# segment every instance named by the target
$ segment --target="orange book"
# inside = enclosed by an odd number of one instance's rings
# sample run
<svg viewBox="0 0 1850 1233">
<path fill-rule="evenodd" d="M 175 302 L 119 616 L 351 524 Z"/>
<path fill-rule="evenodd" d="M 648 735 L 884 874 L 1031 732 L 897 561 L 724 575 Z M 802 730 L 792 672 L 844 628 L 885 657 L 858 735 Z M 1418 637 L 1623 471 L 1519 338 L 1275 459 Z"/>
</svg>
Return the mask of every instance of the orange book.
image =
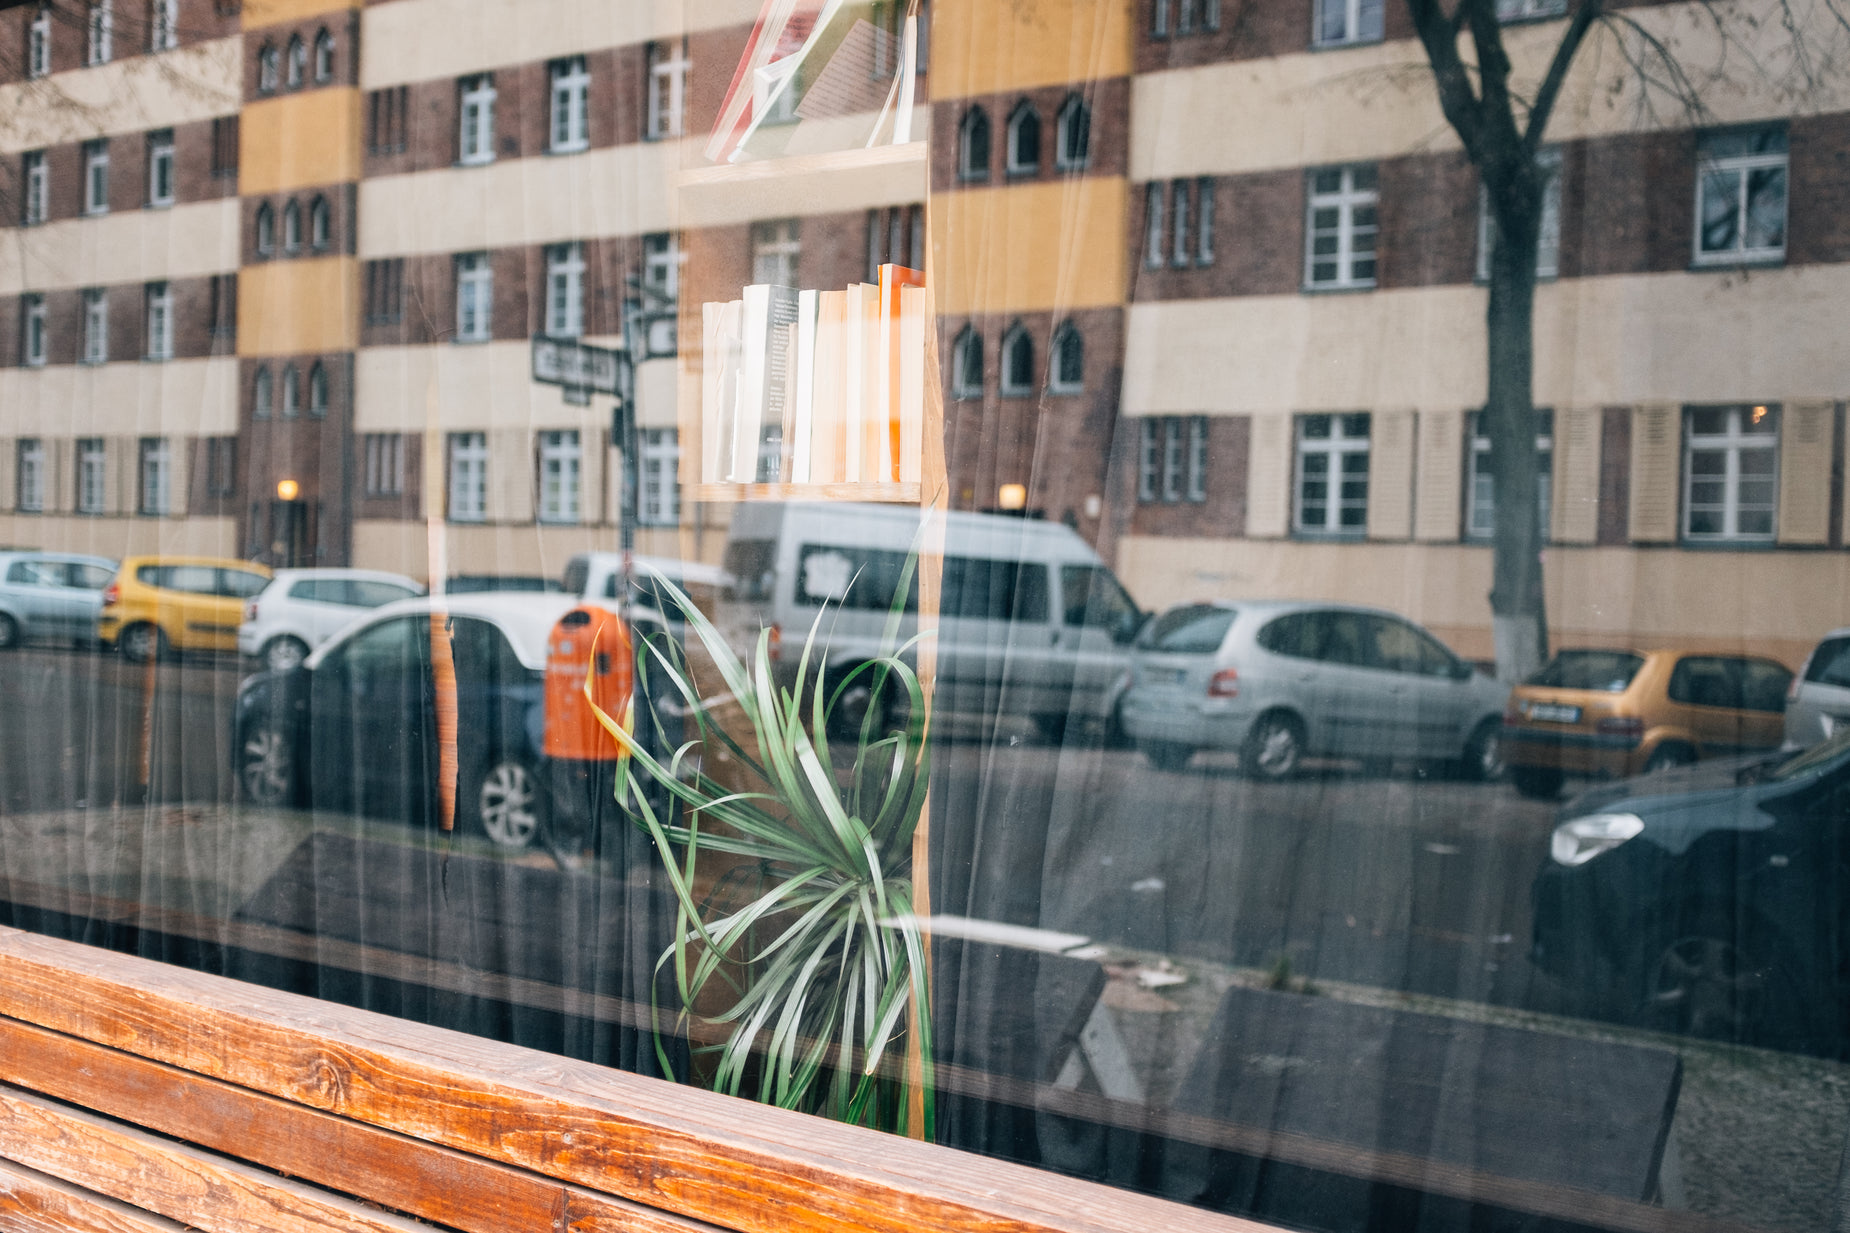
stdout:
<svg viewBox="0 0 1850 1233">
<path fill-rule="evenodd" d="M 903 454 L 901 375 L 902 371 L 901 321 L 902 317 L 902 287 L 924 287 L 924 272 L 894 264 L 879 266 L 878 388 L 882 395 L 878 404 L 885 412 L 886 432 L 878 456 L 879 464 L 874 472 L 866 477 L 900 482 Z"/>
</svg>

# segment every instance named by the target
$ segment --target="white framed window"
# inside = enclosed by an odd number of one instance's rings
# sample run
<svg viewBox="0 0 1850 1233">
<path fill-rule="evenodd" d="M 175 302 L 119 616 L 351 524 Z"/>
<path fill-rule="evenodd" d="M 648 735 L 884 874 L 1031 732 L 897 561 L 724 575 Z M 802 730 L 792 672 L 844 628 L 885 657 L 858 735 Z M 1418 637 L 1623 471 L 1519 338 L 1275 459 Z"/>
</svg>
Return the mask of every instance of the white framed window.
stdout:
<svg viewBox="0 0 1850 1233">
<path fill-rule="evenodd" d="M 95 140 L 83 144 L 83 212 L 88 215 L 101 215 L 109 210 L 109 148 L 107 140 Z"/>
<path fill-rule="evenodd" d="M 331 220 L 329 207 L 325 198 L 317 195 L 312 201 L 309 211 L 309 243 L 312 250 L 325 251 L 331 245 Z"/>
<path fill-rule="evenodd" d="M 43 295 L 29 294 L 21 298 L 21 363 L 29 367 L 42 367 L 48 362 L 48 330 L 46 306 Z"/>
<path fill-rule="evenodd" d="M 639 436 L 639 521 L 644 525 L 670 526 L 680 522 L 679 462 L 681 453 L 677 430 L 672 428 L 640 429 Z"/>
<path fill-rule="evenodd" d="M 170 207 L 175 201 L 175 147 L 173 131 L 169 129 L 151 133 L 148 138 L 148 204 L 153 207 Z"/>
<path fill-rule="evenodd" d="M 76 512 L 83 514 L 102 514 L 105 509 L 106 481 L 106 454 L 104 441 L 100 438 L 80 438 L 76 446 Z"/>
<path fill-rule="evenodd" d="M 167 360 L 173 357 L 173 299 L 170 285 L 164 281 L 147 284 L 146 290 L 147 358 L 151 360 Z"/>
<path fill-rule="evenodd" d="M 1551 147 L 1537 152 L 1537 165 L 1543 175 L 1542 205 L 1535 271 L 1537 278 L 1558 277 L 1561 228 L 1562 159 L 1560 149 Z M 1491 256 L 1497 240 L 1496 226 L 1490 210 L 1487 189 L 1480 184 L 1479 194 L 1477 278 L 1481 281 L 1489 280 Z"/>
<path fill-rule="evenodd" d="M 685 121 L 685 95 L 689 64 L 684 40 L 650 43 L 648 50 L 649 79 L 648 84 L 648 103 L 644 137 L 656 141 L 683 136 Z"/>
<path fill-rule="evenodd" d="M 300 251 L 303 241 L 303 232 L 301 210 L 299 204 L 292 200 L 286 203 L 283 211 L 282 236 L 282 248 L 285 255 L 294 255 Z"/>
<path fill-rule="evenodd" d="M 272 94 L 278 89 L 280 82 L 280 52 L 274 44 L 266 43 L 261 48 L 258 57 L 258 89 L 260 94 Z"/>
<path fill-rule="evenodd" d="M 952 395 L 957 398 L 980 398 L 984 391 L 984 342 L 974 326 L 966 325 L 957 336 L 952 347 Z"/>
<path fill-rule="evenodd" d="M 1009 175 L 1030 175 L 1039 171 L 1041 157 L 1041 121 L 1037 110 L 1032 103 L 1024 100 L 1010 113 L 1006 133 L 1006 170 Z"/>
<path fill-rule="evenodd" d="M 588 148 L 588 95 L 590 78 L 584 57 L 574 57 L 553 62 L 550 69 L 550 111 L 549 115 L 550 149 L 553 153 L 575 152 Z"/>
<path fill-rule="evenodd" d="M 1496 0 L 1496 14 L 1500 22 L 1511 22 L 1552 18 L 1564 15 L 1567 10 L 1567 0 Z"/>
<path fill-rule="evenodd" d="M 1683 536 L 1691 542 L 1771 542 L 1776 526 L 1780 408 L 1762 404 L 1688 408 L 1684 409 Z"/>
<path fill-rule="evenodd" d="M 1004 396 L 1017 397 L 1030 396 L 1035 392 L 1036 372 L 1033 340 L 1026 327 L 1017 321 L 1003 336 L 1001 347 L 1001 366 L 1000 393 Z"/>
<path fill-rule="evenodd" d="M 1061 324 L 1054 332 L 1051 344 L 1051 369 L 1049 383 L 1050 390 L 1055 393 L 1070 394 L 1082 392 L 1084 388 L 1084 336 L 1071 321 Z"/>
<path fill-rule="evenodd" d="M 456 283 L 456 327 L 455 340 L 460 343 L 487 342 L 492 336 L 493 273 L 486 253 L 458 254 L 454 264 Z"/>
<path fill-rule="evenodd" d="M 1166 38 L 1173 34 L 1180 36 L 1219 30 L 1220 24 L 1220 0 L 1153 0 L 1151 35 L 1157 38 Z"/>
<path fill-rule="evenodd" d="M 487 471 L 488 453 L 485 433 L 479 432 L 449 433 L 448 519 L 457 522 L 480 522 L 486 520 Z"/>
<path fill-rule="evenodd" d="M 286 419 L 294 419 L 300 415 L 300 397 L 299 374 L 294 364 L 288 364 L 282 369 L 280 381 L 281 387 L 281 416 Z"/>
<path fill-rule="evenodd" d="M 581 244 L 572 243 L 549 247 L 547 253 L 546 335 L 556 338 L 576 338 L 582 335 L 584 328 L 584 303 L 583 286 L 586 267 Z"/>
<path fill-rule="evenodd" d="M 1305 286 L 1318 289 L 1366 288 L 1374 286 L 1376 278 L 1376 244 L 1378 225 L 1378 176 L 1373 164 L 1317 170 L 1308 175 Z"/>
<path fill-rule="evenodd" d="M 178 0 L 149 0 L 149 48 L 153 53 L 169 50 L 177 46 L 178 28 L 177 14 Z"/>
<path fill-rule="evenodd" d="M 497 93 L 492 74 L 483 74 L 459 79 L 459 162 L 465 165 L 480 165 L 494 161 L 495 118 Z"/>
<path fill-rule="evenodd" d="M 110 62 L 113 55 L 113 0 L 91 0 L 87 16 L 86 65 L 97 66 Z"/>
<path fill-rule="evenodd" d="M 28 226 L 42 224 L 47 220 L 49 199 L 49 178 L 44 151 L 32 151 L 22 155 L 22 224 Z"/>
<path fill-rule="evenodd" d="M 140 489 L 139 512 L 145 516 L 162 516 L 172 512 L 172 456 L 168 439 L 160 437 L 141 438 L 139 445 L 139 471 Z"/>
<path fill-rule="evenodd" d="M 365 497 L 375 499 L 401 497 L 404 492 L 405 472 L 404 435 L 396 433 L 365 434 L 363 448 L 363 489 Z"/>
<path fill-rule="evenodd" d="M 319 84 L 328 84 L 333 80 L 334 72 L 335 40 L 329 29 L 322 29 L 317 34 L 314 46 L 314 80 Z"/>
<path fill-rule="evenodd" d="M 272 256 L 275 251 L 275 217 L 273 207 L 268 203 L 263 203 L 258 207 L 255 223 L 255 250 L 258 256 L 265 258 Z"/>
<path fill-rule="evenodd" d="M 1383 38 L 1383 0 L 1316 0 L 1314 21 L 1313 44 L 1322 47 L 1377 42 Z"/>
<path fill-rule="evenodd" d="M 1077 93 L 1068 96 L 1058 114 L 1056 126 L 1056 166 L 1064 171 L 1084 168 L 1089 162 L 1090 144 L 1090 109 Z"/>
<path fill-rule="evenodd" d="M 574 430 L 540 432 L 539 437 L 539 520 L 544 523 L 570 524 L 581 521 L 581 453 L 579 432 Z"/>
<path fill-rule="evenodd" d="M 792 287 L 796 286 L 801 247 L 800 223 L 796 218 L 754 223 L 751 234 L 753 282 Z"/>
<path fill-rule="evenodd" d="M 269 367 L 259 367 L 253 380 L 253 418 L 259 420 L 269 420 L 273 414 L 274 380 Z"/>
<path fill-rule="evenodd" d="M 644 236 L 643 286 L 646 293 L 644 299 L 644 326 L 648 333 L 645 343 L 645 354 L 649 356 L 668 356 L 678 352 L 678 304 L 680 275 L 684 254 L 674 233 L 652 233 Z"/>
<path fill-rule="evenodd" d="M 27 78 L 39 78 L 48 75 L 51 70 L 51 16 L 49 6 L 41 3 L 27 27 L 26 72 Z"/>
<path fill-rule="evenodd" d="M 959 178 L 968 181 L 988 180 L 990 172 L 992 135 L 990 121 L 984 108 L 973 105 L 966 110 L 959 124 L 958 165 Z"/>
<path fill-rule="evenodd" d="M 1296 465 L 1297 472 L 1294 496 L 1294 529 L 1306 536 L 1360 536 L 1366 533 L 1371 415 L 1365 413 L 1309 414 L 1297 417 Z"/>
<path fill-rule="evenodd" d="M 1166 186 L 1159 181 L 1146 184 L 1145 195 L 1145 255 L 1144 262 L 1147 268 L 1161 268 L 1165 263 L 1165 237 L 1167 229 L 1166 210 Z"/>
<path fill-rule="evenodd" d="M 1469 506 L 1466 527 L 1466 537 L 1476 540 L 1489 540 L 1495 536 L 1496 510 L 1494 479 L 1490 469 L 1491 444 L 1484 425 L 1484 417 L 1482 411 L 1471 413 L 1468 423 L 1470 442 Z M 1537 466 L 1537 492 L 1539 524 L 1545 541 L 1551 525 L 1553 431 L 1553 411 L 1539 408 L 1536 444 Z"/>
<path fill-rule="evenodd" d="M 1206 474 L 1208 462 L 1208 424 L 1205 416 L 1167 416 L 1143 419 L 1139 427 L 1139 464 L 1138 499 L 1145 503 L 1200 503 L 1206 500 Z"/>
<path fill-rule="evenodd" d="M 1788 140 L 1784 128 L 1767 128 L 1708 135 L 1701 142 L 1697 169 L 1695 261 L 1700 264 L 1782 260 L 1785 254 L 1788 206 Z"/>
<path fill-rule="evenodd" d="M 329 402 L 327 377 L 323 364 L 316 362 L 310 369 L 307 386 L 308 413 L 311 418 L 323 419 L 327 416 Z"/>
<path fill-rule="evenodd" d="M 82 358 L 84 363 L 94 365 L 106 363 L 108 358 L 108 302 L 106 289 L 94 288 L 83 292 L 83 339 Z"/>
<path fill-rule="evenodd" d="M 16 508 L 20 513 L 43 513 L 45 498 L 46 460 L 43 442 L 37 438 L 21 438 L 17 444 L 16 493 Z"/>
<path fill-rule="evenodd" d="M 292 36 L 287 45 L 285 60 L 285 78 L 287 86 L 293 90 L 303 85 L 307 75 L 308 61 L 308 54 L 306 45 L 299 36 Z"/>
</svg>

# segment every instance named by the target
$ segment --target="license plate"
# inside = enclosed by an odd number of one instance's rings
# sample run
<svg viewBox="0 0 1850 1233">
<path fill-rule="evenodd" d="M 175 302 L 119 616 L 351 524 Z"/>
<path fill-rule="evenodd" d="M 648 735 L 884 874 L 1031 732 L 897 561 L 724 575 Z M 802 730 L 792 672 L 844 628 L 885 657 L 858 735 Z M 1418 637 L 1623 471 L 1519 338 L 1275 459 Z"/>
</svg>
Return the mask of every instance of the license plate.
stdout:
<svg viewBox="0 0 1850 1233">
<path fill-rule="evenodd" d="M 1570 724 L 1579 722 L 1581 715 L 1581 707 L 1554 704 L 1536 703 L 1529 708 L 1529 718 L 1534 721 Z"/>
<path fill-rule="evenodd" d="M 1152 684 L 1180 684 L 1185 678 L 1187 670 L 1176 668 L 1152 668 L 1145 671 L 1145 679 Z"/>
</svg>

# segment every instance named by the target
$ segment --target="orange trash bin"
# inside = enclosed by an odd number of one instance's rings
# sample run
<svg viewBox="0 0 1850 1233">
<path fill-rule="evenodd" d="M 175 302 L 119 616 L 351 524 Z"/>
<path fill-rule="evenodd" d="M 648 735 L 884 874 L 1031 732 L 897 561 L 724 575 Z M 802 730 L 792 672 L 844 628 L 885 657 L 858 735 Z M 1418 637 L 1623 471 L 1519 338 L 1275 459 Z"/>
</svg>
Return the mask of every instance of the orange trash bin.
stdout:
<svg viewBox="0 0 1850 1233">
<path fill-rule="evenodd" d="M 634 657 L 629 629 L 619 614 L 595 605 L 584 605 L 570 610 L 558 621 L 549 639 L 544 694 L 544 753 L 553 760 L 616 761 L 620 753 L 617 743 L 598 721 L 584 694 L 587 672 L 592 676 L 592 694 L 600 708 L 620 722 L 631 706 L 634 683 Z"/>
</svg>

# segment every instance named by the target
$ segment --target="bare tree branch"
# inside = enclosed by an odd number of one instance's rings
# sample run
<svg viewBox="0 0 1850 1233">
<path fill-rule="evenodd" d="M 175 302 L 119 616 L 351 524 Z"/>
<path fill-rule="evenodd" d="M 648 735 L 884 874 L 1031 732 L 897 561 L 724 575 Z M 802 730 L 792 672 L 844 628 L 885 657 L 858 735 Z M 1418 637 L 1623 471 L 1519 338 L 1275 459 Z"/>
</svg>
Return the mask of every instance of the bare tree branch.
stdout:
<svg viewBox="0 0 1850 1233">
<path fill-rule="evenodd" d="M 1548 69 L 1529 109 L 1528 122 L 1523 137 L 1523 150 L 1532 158 L 1537 151 L 1570 68 L 1587 34 L 1593 27 L 1601 12 L 1601 0 L 1583 0 L 1572 15 L 1568 26 L 1556 48 Z"/>
</svg>

